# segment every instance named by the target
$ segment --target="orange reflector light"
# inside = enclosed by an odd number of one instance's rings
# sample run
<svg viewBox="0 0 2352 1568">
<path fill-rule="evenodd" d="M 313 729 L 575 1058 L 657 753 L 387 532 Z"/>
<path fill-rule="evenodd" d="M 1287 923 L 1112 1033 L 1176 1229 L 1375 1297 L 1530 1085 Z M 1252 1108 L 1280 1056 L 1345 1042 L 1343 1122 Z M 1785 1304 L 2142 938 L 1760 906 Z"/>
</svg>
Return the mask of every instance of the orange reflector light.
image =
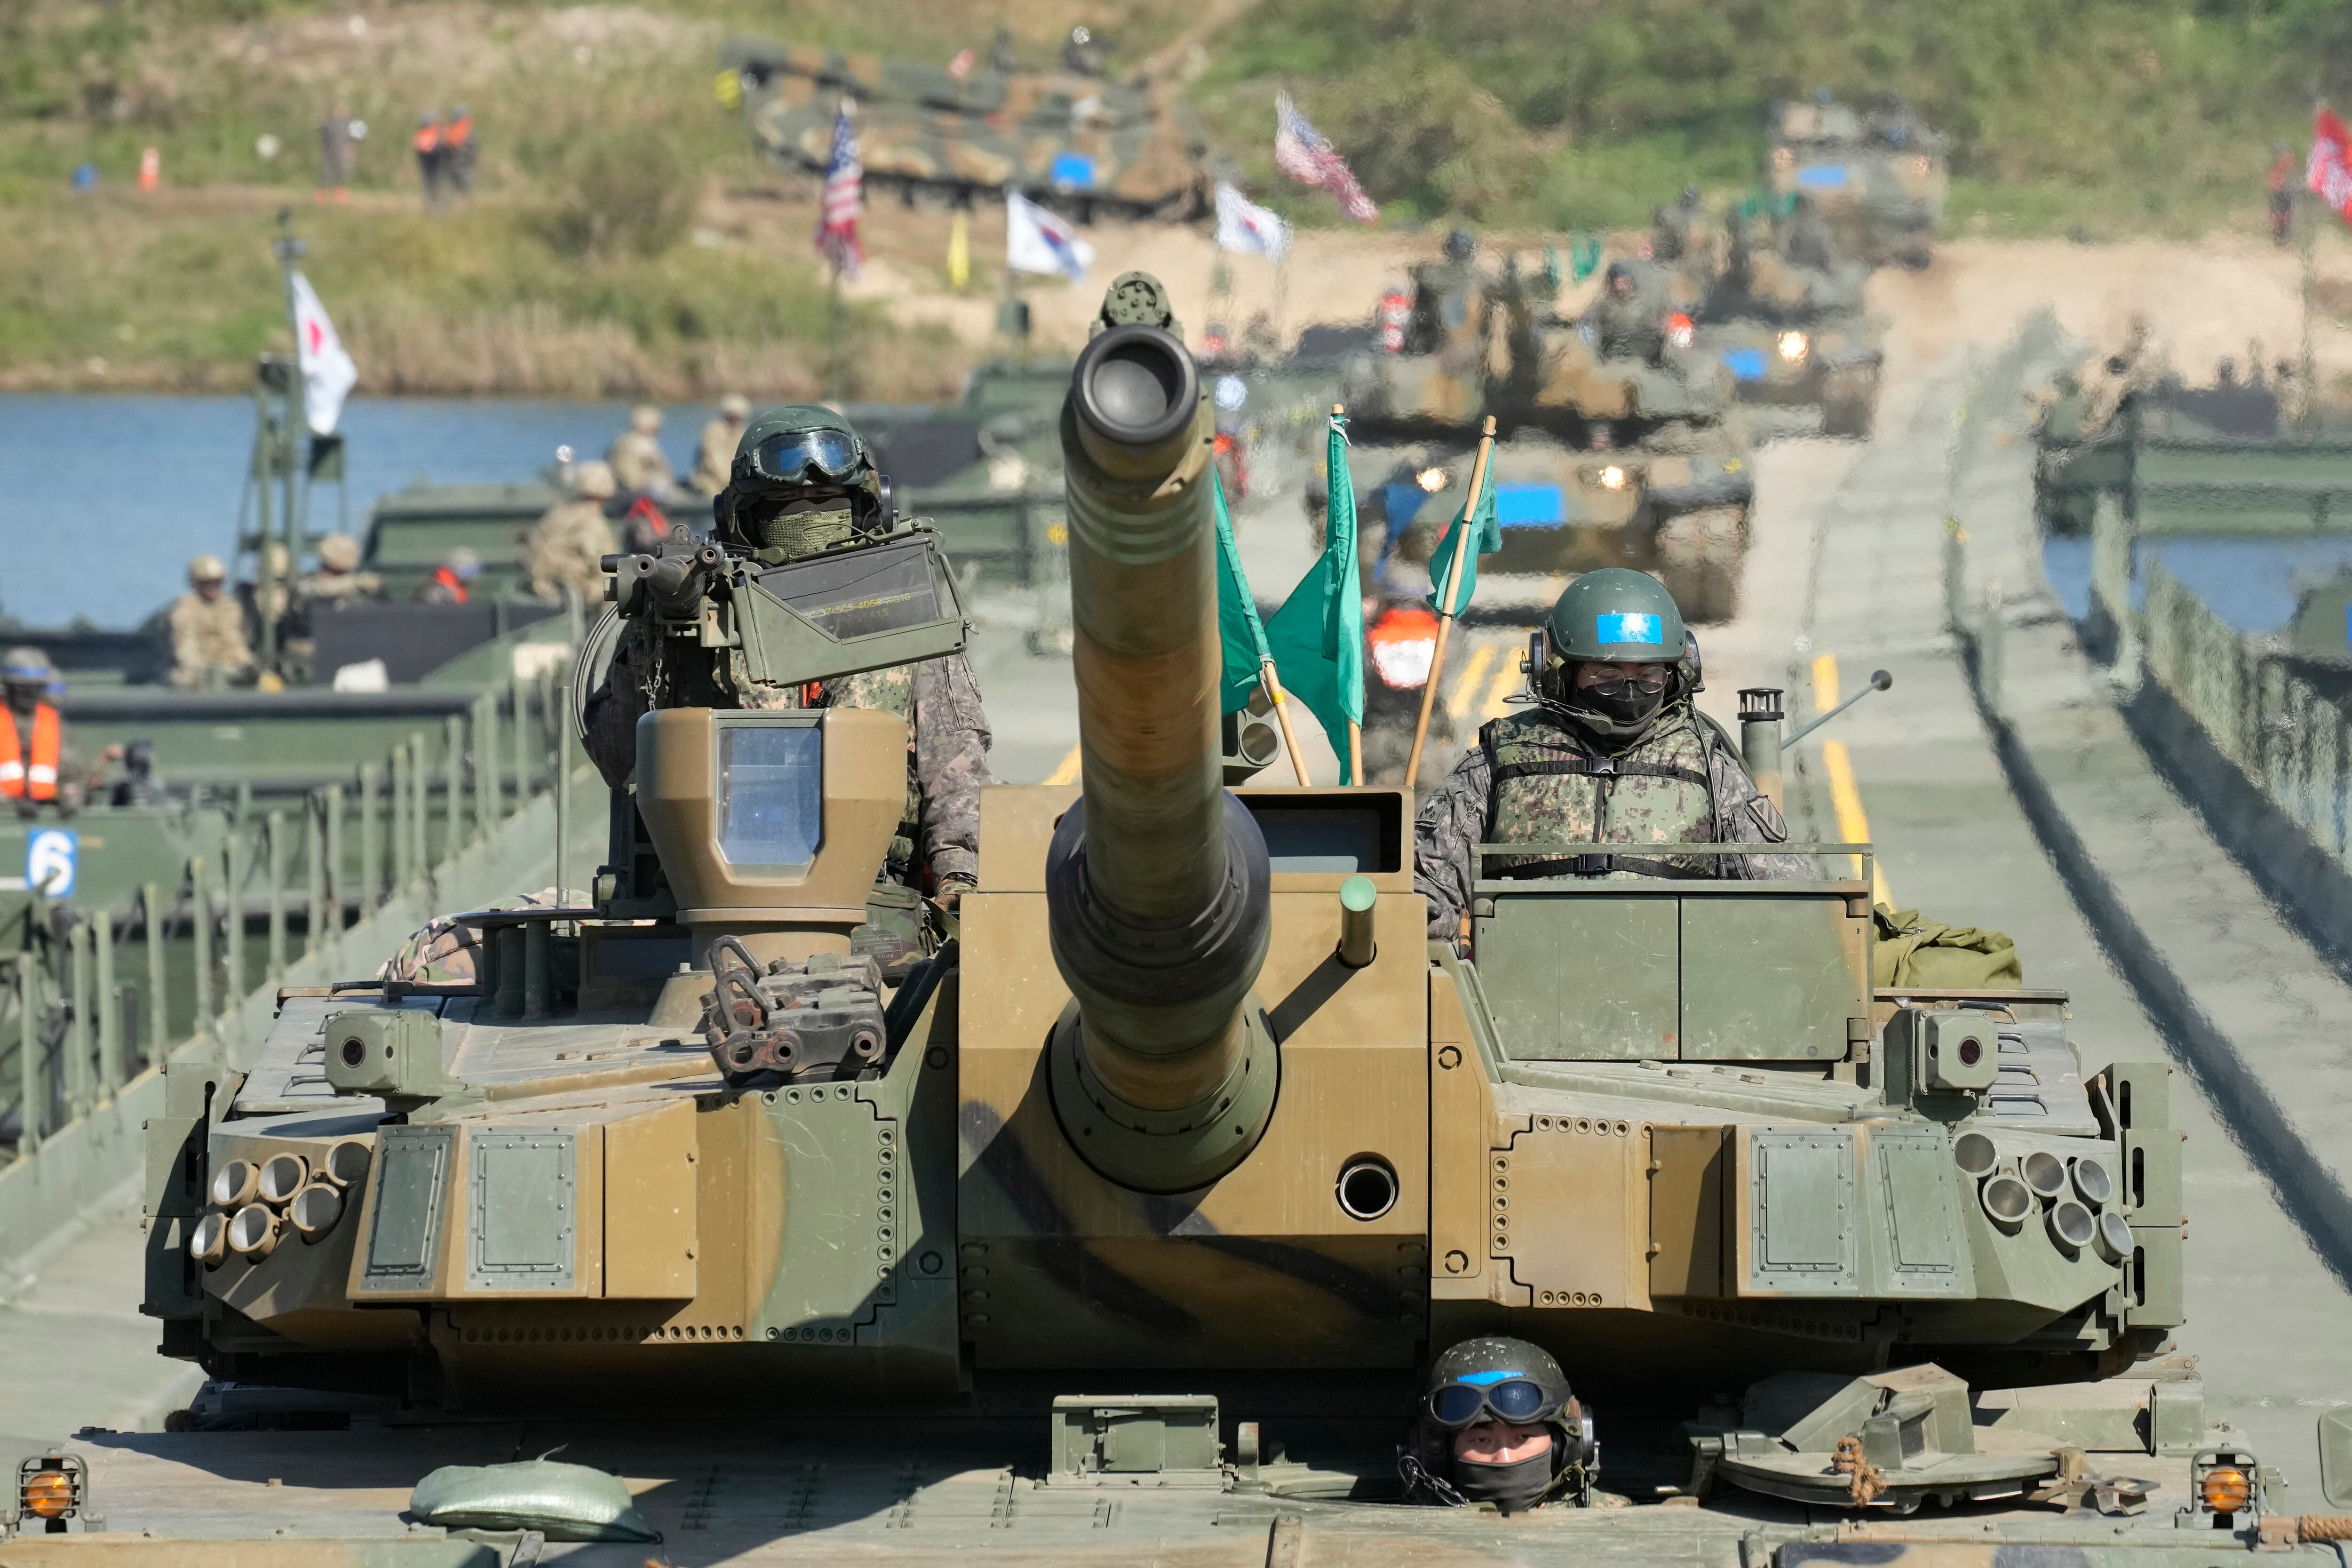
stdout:
<svg viewBox="0 0 2352 1568">
<path fill-rule="evenodd" d="M 2202 1501 L 2210 1510 L 2216 1513 L 2234 1513 L 2247 1507 L 2251 1498 L 2251 1485 L 2244 1472 L 2236 1468 L 2224 1467 L 2210 1470 L 2201 1480 Z"/>
<path fill-rule="evenodd" d="M 51 1519 L 64 1516 L 74 1506 L 73 1487 L 70 1479 L 63 1471 L 45 1470 L 35 1474 L 23 1484 L 23 1511 L 35 1517 Z"/>
</svg>

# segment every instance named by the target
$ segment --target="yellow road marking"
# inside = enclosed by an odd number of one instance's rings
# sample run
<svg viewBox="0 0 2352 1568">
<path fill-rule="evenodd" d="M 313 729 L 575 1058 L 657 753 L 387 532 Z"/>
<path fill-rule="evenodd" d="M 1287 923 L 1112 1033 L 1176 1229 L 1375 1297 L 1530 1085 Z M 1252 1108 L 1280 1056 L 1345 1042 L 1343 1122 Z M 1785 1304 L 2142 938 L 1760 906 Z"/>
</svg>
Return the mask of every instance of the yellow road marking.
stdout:
<svg viewBox="0 0 2352 1568">
<path fill-rule="evenodd" d="M 1832 800 L 1842 838 L 1846 842 L 1864 843 L 1871 841 L 1870 827 L 1862 804 L 1847 749 L 1842 741 L 1831 740 L 1822 744 L 1822 763 L 1828 776 Z M 1893 898 L 1877 855 L 1872 857 L 1874 900 L 1894 909 Z"/>
<path fill-rule="evenodd" d="M 1504 717 L 1507 713 L 1507 699 L 1515 693 L 1520 682 L 1521 672 L 1506 659 L 1503 668 L 1496 672 L 1489 688 L 1485 707 L 1484 717 L 1490 719 Z"/>
<path fill-rule="evenodd" d="M 1448 712 L 1456 714 L 1464 712 L 1470 697 L 1494 659 L 1496 649 L 1492 642 L 1481 642 L 1473 650 L 1447 695 Z"/>
<path fill-rule="evenodd" d="M 1814 710 L 1816 713 L 1825 713 L 1837 705 L 1840 694 L 1839 667 L 1834 654 L 1825 653 L 1815 658 L 1811 664 Z"/>
<path fill-rule="evenodd" d="M 1074 745 L 1067 754 L 1044 782 L 1051 785 L 1066 785 L 1077 783 L 1080 777 L 1081 761 L 1080 748 Z"/>
</svg>

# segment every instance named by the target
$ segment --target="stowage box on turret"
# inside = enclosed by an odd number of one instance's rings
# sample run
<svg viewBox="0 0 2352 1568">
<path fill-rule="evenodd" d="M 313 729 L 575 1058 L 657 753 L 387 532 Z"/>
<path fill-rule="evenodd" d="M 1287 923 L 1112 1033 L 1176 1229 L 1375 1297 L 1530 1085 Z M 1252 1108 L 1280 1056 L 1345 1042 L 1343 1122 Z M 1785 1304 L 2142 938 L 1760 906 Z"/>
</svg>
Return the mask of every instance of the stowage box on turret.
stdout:
<svg viewBox="0 0 2352 1568">
<path fill-rule="evenodd" d="M 2187 1491 L 2203 1416 L 2194 1377 L 2169 1363 L 2018 1408 L 2063 1429 L 1984 1426 L 1994 1387 L 2125 1374 L 2181 1321 L 2180 1145 L 2159 1064 L 2082 1072 L 2059 993 L 1874 991 L 1867 846 L 1790 847 L 1817 870 L 1788 881 L 1485 876 L 1465 943 L 1431 943 L 1412 874 L 1408 791 L 1223 786 L 1209 420 L 1157 287 L 1135 285 L 1077 362 L 1063 415 L 1082 782 L 986 792 L 978 887 L 929 951 L 877 948 L 868 907 L 904 795 L 904 726 L 878 711 L 649 711 L 600 907 L 476 916 L 486 963 L 477 982 L 292 994 L 250 1072 L 173 1068 L 169 1115 L 149 1128 L 149 1291 L 166 1349 L 240 1386 L 369 1394 L 404 1426 L 239 1450 L 238 1471 L 289 1483 L 236 1495 L 236 1531 L 397 1534 L 393 1510 L 335 1490 L 398 1468 L 550 1448 L 633 1477 L 645 1512 L 702 1560 L 923 1556 L 1104 1561 L 1175 1546 L 1208 1562 L 1297 1562 L 1300 1531 L 1360 1560 L 1425 1549 L 1461 1561 L 1995 1562 L 2015 1541 L 2104 1563 L 2208 1562 L 2219 1529 L 2254 1530 L 2261 1491 Z M 1537 1342 L 1576 1381 L 1608 1457 L 1595 1501 L 1734 1494 L 1726 1509 L 1558 1510 L 1561 1534 L 1485 1512 L 1385 1507 L 1419 1369 L 1451 1343 L 1498 1332 Z M 962 614 L 923 533 L 905 531 L 835 559 L 833 599 L 740 561 L 626 563 L 679 635 L 822 674 L 959 644 Z M 108 1519 L 174 1535 L 164 1468 L 228 1463 L 198 1436 L 118 1441 Z M 2087 1510 L 2114 1474 L 2171 1486 L 2162 1518 L 2115 1520 Z M 909 607 L 883 626 L 845 584 L 896 550 Z M 1979 1511 L 1879 1536 L 1865 1517 L 1927 1500 Z M 1876 1556 L 1821 1557 L 1806 1508 L 1853 1510 L 1838 1535 Z M 1538 846 L 1556 868 L 1606 846 Z"/>
</svg>

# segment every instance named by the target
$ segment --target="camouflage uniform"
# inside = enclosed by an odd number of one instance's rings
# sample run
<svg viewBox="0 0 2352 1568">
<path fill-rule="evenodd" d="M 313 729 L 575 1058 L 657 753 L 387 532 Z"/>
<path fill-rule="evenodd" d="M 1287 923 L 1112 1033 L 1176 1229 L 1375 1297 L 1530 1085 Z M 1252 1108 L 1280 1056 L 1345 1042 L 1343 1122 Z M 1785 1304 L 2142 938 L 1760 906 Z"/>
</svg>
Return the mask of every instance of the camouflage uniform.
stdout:
<svg viewBox="0 0 2352 1568">
<path fill-rule="evenodd" d="M 926 869 L 932 889 L 950 879 L 976 882 L 979 792 L 989 781 L 985 756 L 992 740 L 976 682 L 961 655 L 802 685 L 778 686 L 751 679 L 740 649 L 727 649 L 714 661 L 695 647 L 683 658 L 669 655 L 658 634 L 635 619 L 624 626 L 606 681 L 588 700 L 586 749 L 610 785 L 623 788 L 634 773 L 636 719 L 652 707 L 697 706 L 725 710 L 787 710 L 836 706 L 866 708 L 897 714 L 908 723 L 907 804 L 900 831 L 890 846 L 887 871 L 893 880 L 918 887 Z"/>
<path fill-rule="evenodd" d="M 174 661 L 168 679 L 173 687 L 193 689 L 233 683 L 251 673 L 255 661 L 247 637 L 245 606 L 234 596 L 226 594 L 209 601 L 192 590 L 177 597 L 165 615 Z"/>
<path fill-rule="evenodd" d="M 558 600 L 568 584 L 585 601 L 593 604 L 603 598 L 604 577 L 600 563 L 603 556 L 619 552 L 616 535 L 599 501 L 585 499 L 561 503 L 551 508 L 524 534 L 523 561 L 533 594 L 545 602 Z"/>
<path fill-rule="evenodd" d="M 1664 353 L 1664 338 L 1660 309 L 1646 289 L 1639 283 L 1622 294 L 1605 287 L 1594 309 L 1598 350 L 1603 357 L 1655 360 Z"/>
<path fill-rule="evenodd" d="M 1478 843 L 1782 843 L 1789 837 L 1782 816 L 1749 780 L 1727 736 L 1685 702 L 1671 703 L 1635 742 L 1613 752 L 1595 745 L 1581 727 L 1539 709 L 1489 722 L 1443 786 L 1422 804 L 1416 820 L 1415 885 L 1429 902 L 1432 936 L 1452 937 L 1471 900 Z M 1757 855 L 1724 857 L 1611 857 L 1612 866 L 1585 874 L 1801 880 L 1817 876 L 1809 856 Z M 1535 855 L 1521 861 L 1489 861 L 1490 872 L 1513 864 L 1531 875 L 1578 875 L 1573 864 Z"/>
<path fill-rule="evenodd" d="M 321 568 L 299 578 L 293 587 L 297 606 L 340 608 L 357 602 L 382 597 L 383 582 L 378 573 L 356 571 L 334 571 Z"/>
<path fill-rule="evenodd" d="M 735 451 L 744 423 L 721 417 L 708 422 L 700 434 L 695 464 L 686 482 L 688 488 L 698 493 L 716 496 L 728 484 Z"/>
<path fill-rule="evenodd" d="M 605 458 L 623 490 L 640 492 L 666 490 L 674 481 L 673 470 L 655 435 L 634 427 L 616 436 Z"/>
</svg>

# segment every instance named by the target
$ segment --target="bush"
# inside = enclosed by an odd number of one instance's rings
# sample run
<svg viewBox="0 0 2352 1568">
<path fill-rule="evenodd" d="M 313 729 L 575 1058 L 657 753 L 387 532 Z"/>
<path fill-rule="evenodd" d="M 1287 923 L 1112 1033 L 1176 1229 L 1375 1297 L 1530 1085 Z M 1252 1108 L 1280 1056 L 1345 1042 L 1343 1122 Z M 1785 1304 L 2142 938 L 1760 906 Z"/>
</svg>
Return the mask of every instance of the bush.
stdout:
<svg viewBox="0 0 2352 1568">
<path fill-rule="evenodd" d="M 585 133 L 566 155 L 548 222 L 549 241 L 562 253 L 583 258 L 652 258 L 665 253 L 683 237 L 697 205 L 699 180 L 663 126 L 642 124 Z"/>
</svg>

